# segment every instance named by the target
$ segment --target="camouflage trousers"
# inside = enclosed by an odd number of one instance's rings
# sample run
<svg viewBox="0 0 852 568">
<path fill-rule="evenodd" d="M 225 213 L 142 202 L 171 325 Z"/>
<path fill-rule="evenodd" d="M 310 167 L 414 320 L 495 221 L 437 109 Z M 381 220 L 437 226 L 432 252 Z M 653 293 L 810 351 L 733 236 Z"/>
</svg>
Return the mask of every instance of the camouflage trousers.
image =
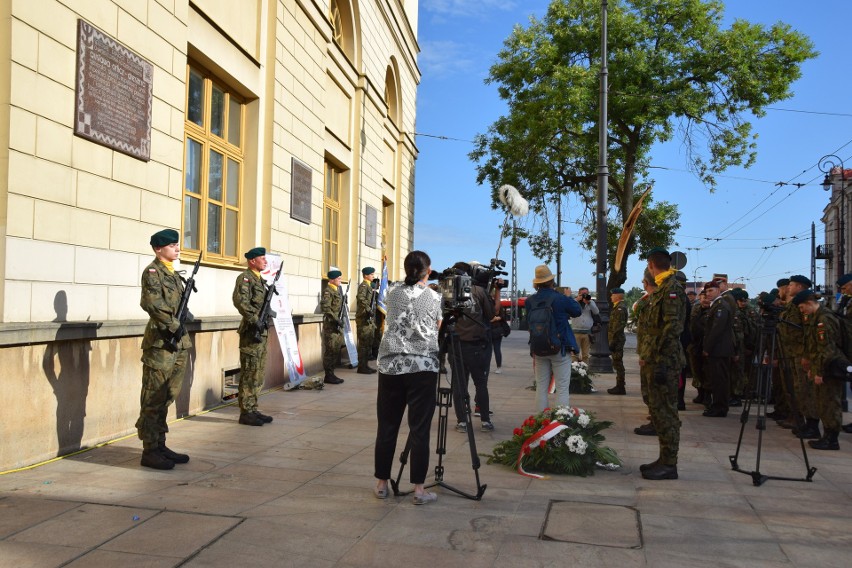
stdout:
<svg viewBox="0 0 852 568">
<path fill-rule="evenodd" d="M 156 368 L 143 361 L 143 366 L 142 386 L 140 401 L 140 415 L 135 425 L 137 429 L 138 437 L 142 440 L 144 449 L 152 449 L 157 447 L 160 441 L 165 441 L 165 436 L 168 431 L 167 418 L 168 408 L 180 392 L 187 365 L 189 350 L 183 349 L 173 354 L 161 349 L 151 349 L 142 356 L 145 361 L 157 360 Z"/>
<path fill-rule="evenodd" d="M 373 346 L 376 329 L 375 324 L 371 323 L 369 324 L 359 323 L 357 330 L 359 368 L 366 368 L 373 352 Z"/>
<path fill-rule="evenodd" d="M 660 453 L 659 458 L 661 463 L 665 465 L 677 465 L 678 457 L 681 420 L 679 420 L 677 408 L 677 400 L 680 369 L 667 369 L 665 384 L 658 384 L 654 379 L 655 367 L 646 363 L 645 368 L 649 368 L 648 395 L 649 400 L 648 404 L 651 417 L 651 422 L 657 432 L 659 443 Z"/>
<path fill-rule="evenodd" d="M 822 385 L 813 385 L 818 418 L 822 421 L 825 433 L 832 432 L 839 432 L 842 425 L 842 411 L 841 400 L 845 383 L 839 380 L 825 379 Z"/>
<path fill-rule="evenodd" d="M 697 354 L 691 345 L 688 351 L 688 360 L 692 374 L 692 386 L 699 390 L 709 389 L 705 378 L 703 364 L 704 364 L 700 349 Z"/>
<path fill-rule="evenodd" d="M 814 401 L 814 384 L 802 367 L 799 359 L 793 358 L 784 358 L 779 364 L 781 371 L 783 383 L 783 388 L 786 388 L 792 410 L 797 413 L 803 416 L 812 418 L 817 416 L 817 410 Z"/>
<path fill-rule="evenodd" d="M 739 398 L 743 396 L 747 378 L 745 372 L 745 356 L 743 351 L 737 351 L 737 360 L 732 360 L 731 365 L 730 392 L 732 397 Z"/>
<path fill-rule="evenodd" d="M 340 355 L 340 350 L 344 343 L 342 332 L 338 331 L 329 331 L 323 330 L 322 339 L 323 352 L 322 353 L 323 368 L 326 375 L 333 375 Z"/>
<path fill-rule="evenodd" d="M 239 406 L 242 415 L 257 411 L 257 403 L 258 395 L 263 385 L 267 355 L 267 338 L 265 335 L 262 342 L 254 345 L 250 348 L 240 348 L 240 377 L 238 391 Z"/>
<path fill-rule="evenodd" d="M 650 383 L 652 379 L 651 371 L 652 367 L 646 364 L 647 365 L 640 366 L 640 387 L 643 401 L 647 406 L 649 403 L 649 393 Z"/>
</svg>

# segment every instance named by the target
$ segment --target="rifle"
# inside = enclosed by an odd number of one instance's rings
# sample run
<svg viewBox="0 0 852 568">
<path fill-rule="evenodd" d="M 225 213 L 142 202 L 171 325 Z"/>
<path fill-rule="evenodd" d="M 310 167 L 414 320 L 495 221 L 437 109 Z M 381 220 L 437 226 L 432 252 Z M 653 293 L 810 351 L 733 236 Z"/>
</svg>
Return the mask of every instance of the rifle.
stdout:
<svg viewBox="0 0 852 568">
<path fill-rule="evenodd" d="M 345 292 L 342 292 L 342 301 L 338 316 L 338 320 L 340 323 L 338 330 L 343 331 L 342 327 L 344 319 L 344 315 L 348 313 L 348 297 L 349 283 L 347 283 L 347 287 Z"/>
<path fill-rule="evenodd" d="M 258 318 L 254 332 L 253 343 L 261 343 L 263 336 L 263 332 L 268 328 L 268 319 L 272 312 L 270 309 L 271 302 L 273 295 L 278 294 L 276 287 L 276 283 L 280 276 L 283 269 L 283 262 L 282 262 L 271 284 L 267 287 L 264 299 Z"/>
<path fill-rule="evenodd" d="M 378 295 L 376 290 L 371 290 L 371 297 L 369 310 L 367 314 L 366 320 L 366 324 L 368 325 L 375 320 L 376 309 L 377 303 L 377 295 Z"/>
<path fill-rule="evenodd" d="M 176 352 L 178 349 L 178 343 L 186 333 L 184 323 L 195 320 L 188 308 L 188 304 L 190 297 L 193 292 L 197 292 L 195 285 L 195 276 L 199 268 L 201 259 L 200 255 L 195 263 L 191 274 L 189 278 L 185 279 L 179 273 L 178 275 L 184 283 L 184 289 L 176 314 L 180 324 L 178 328 L 171 337 L 165 340 L 164 347 L 171 352 Z"/>
</svg>

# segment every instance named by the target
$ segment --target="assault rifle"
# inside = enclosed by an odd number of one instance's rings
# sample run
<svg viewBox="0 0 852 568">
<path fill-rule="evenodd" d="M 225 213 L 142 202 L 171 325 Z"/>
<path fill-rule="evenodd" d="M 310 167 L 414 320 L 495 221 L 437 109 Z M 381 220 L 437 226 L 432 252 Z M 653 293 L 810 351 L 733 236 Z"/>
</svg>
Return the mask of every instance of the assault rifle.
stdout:
<svg viewBox="0 0 852 568">
<path fill-rule="evenodd" d="M 177 274 L 184 283 L 184 289 L 176 314 L 176 316 L 180 323 L 178 329 L 173 333 L 171 337 L 165 340 L 164 347 L 171 352 L 176 352 L 180 341 L 186 333 L 186 329 L 184 325 L 187 321 L 193 322 L 194 318 L 188 308 L 188 304 L 190 297 L 193 292 L 197 292 L 195 285 L 195 276 L 200 266 L 201 256 L 199 256 L 188 279 L 184 279 L 182 275 Z"/>
<path fill-rule="evenodd" d="M 377 296 L 378 294 L 376 290 L 371 290 L 371 297 L 370 304 L 366 319 L 366 324 L 369 325 L 373 322 L 375 322 L 375 318 L 377 303 Z"/>
<path fill-rule="evenodd" d="M 274 314 L 270 308 L 271 302 L 273 295 L 278 294 L 276 284 L 280 276 L 283 269 L 283 262 L 282 262 L 271 284 L 267 287 L 264 299 L 258 318 L 254 332 L 253 343 L 260 343 L 263 339 L 263 333 L 267 330 L 268 324 L 269 316 Z"/>
</svg>

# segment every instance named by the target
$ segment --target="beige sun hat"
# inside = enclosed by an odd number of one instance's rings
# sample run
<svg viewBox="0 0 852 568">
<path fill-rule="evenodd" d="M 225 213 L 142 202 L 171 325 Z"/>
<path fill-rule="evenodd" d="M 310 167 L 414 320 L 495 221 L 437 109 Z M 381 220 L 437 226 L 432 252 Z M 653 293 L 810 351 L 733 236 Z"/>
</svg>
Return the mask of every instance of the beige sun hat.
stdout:
<svg viewBox="0 0 852 568">
<path fill-rule="evenodd" d="M 533 284 L 539 284 L 553 280 L 554 276 L 547 265 L 540 265 L 535 268 L 535 277 L 533 280 Z"/>
</svg>

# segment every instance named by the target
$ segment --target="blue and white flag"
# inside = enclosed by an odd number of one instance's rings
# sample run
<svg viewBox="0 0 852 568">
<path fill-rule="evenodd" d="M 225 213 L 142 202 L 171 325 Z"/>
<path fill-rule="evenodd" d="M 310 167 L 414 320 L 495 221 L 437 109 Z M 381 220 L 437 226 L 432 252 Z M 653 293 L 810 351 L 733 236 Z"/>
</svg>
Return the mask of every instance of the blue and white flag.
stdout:
<svg viewBox="0 0 852 568">
<path fill-rule="evenodd" d="M 386 258 L 383 258 L 382 265 L 382 271 L 380 283 L 377 295 L 377 307 L 382 314 L 386 315 L 387 314 L 385 301 L 388 287 L 388 274 Z"/>
</svg>

